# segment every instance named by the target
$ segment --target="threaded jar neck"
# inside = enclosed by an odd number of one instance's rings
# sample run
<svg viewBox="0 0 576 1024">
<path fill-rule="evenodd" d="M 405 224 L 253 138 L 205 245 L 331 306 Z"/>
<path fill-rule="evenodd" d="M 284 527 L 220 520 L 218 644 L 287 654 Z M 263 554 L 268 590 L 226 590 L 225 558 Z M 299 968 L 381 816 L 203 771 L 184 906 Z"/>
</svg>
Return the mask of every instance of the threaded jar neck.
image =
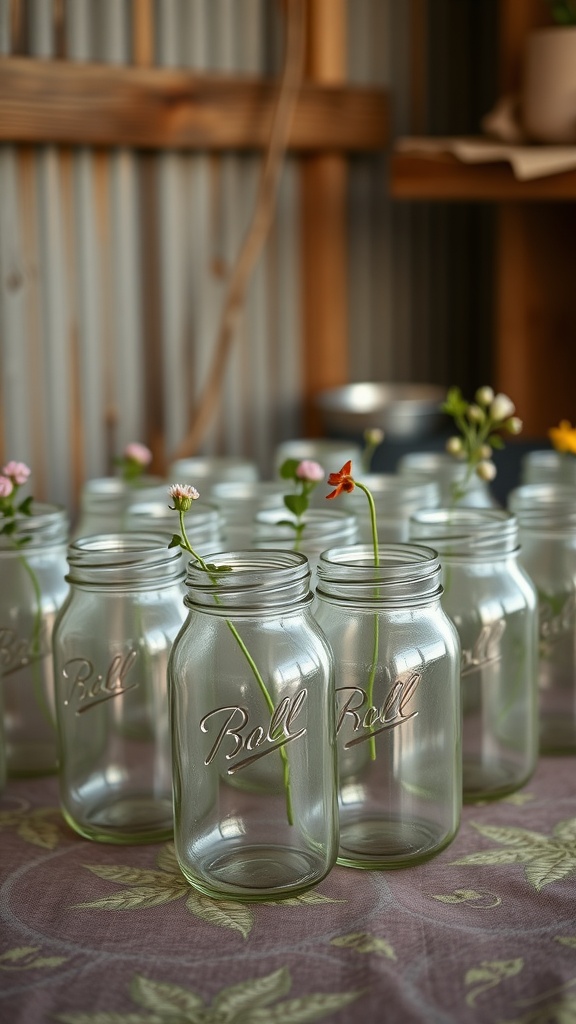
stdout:
<svg viewBox="0 0 576 1024">
<path fill-rule="evenodd" d="M 69 574 L 65 577 L 69 583 L 80 587 L 127 590 L 139 590 L 164 587 L 183 580 L 185 575 L 185 561 L 181 548 L 168 548 L 171 537 L 167 535 L 141 532 L 130 533 L 102 534 L 78 539 L 68 546 Z"/>
<path fill-rule="evenodd" d="M 63 507 L 46 503 L 32 502 L 30 515 L 15 515 L 16 530 L 11 534 L 0 535 L 0 551 L 5 552 L 15 551 L 21 555 L 35 549 L 47 546 L 66 544 L 68 540 L 69 528 L 69 521 L 67 513 Z"/>
<path fill-rule="evenodd" d="M 545 482 L 538 484 L 526 484 L 515 489 L 510 493 L 508 503 L 510 511 L 516 515 L 521 533 L 531 532 L 542 534 L 572 536 L 576 535 L 576 486 L 565 484 Z"/>
<path fill-rule="evenodd" d="M 518 549 L 518 526 L 516 517 L 502 510 L 479 508 L 443 508 L 417 511 L 410 517 L 409 528 L 410 540 L 428 544 L 439 553 L 441 560 L 458 559 L 483 561 L 506 557 L 515 554 Z"/>
<path fill-rule="evenodd" d="M 293 551 L 266 550 L 259 551 L 247 550 L 220 552 L 207 556 L 208 572 L 193 561 L 189 561 L 186 581 L 188 590 L 184 603 L 190 608 L 198 607 L 216 614 L 247 614 L 294 605 L 307 604 L 313 599 L 310 590 L 310 568 L 305 556 Z"/>
<path fill-rule="evenodd" d="M 358 545 L 326 549 L 320 557 L 317 571 L 318 577 L 317 593 L 319 597 L 370 605 L 375 604 L 393 607 L 402 607 L 435 601 L 441 596 L 440 575 L 440 562 L 436 552 L 427 546 L 412 544 L 395 543 L 379 545 L 378 552 L 379 566 L 374 565 L 374 548 L 370 545 Z"/>
</svg>

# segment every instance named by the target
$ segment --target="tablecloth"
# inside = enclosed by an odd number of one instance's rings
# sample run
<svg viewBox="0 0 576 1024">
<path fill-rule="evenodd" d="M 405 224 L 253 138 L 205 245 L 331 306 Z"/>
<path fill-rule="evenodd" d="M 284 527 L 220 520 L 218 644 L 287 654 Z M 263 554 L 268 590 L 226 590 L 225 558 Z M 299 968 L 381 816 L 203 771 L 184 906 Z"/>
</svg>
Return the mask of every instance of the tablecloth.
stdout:
<svg viewBox="0 0 576 1024">
<path fill-rule="evenodd" d="M 179 874 L 171 844 L 124 847 L 93 843 L 74 834 L 60 817 L 56 779 L 10 780 L 0 800 L 0 1020 L 6 1024 L 33 1024 L 56 1021 L 78 1024 L 297 1024 L 307 1021 L 450 1024 L 551 1024 L 576 1020 L 576 758 L 542 758 L 534 776 L 522 790 L 502 800 L 466 806 L 456 840 L 438 856 L 414 868 L 388 872 L 360 871 L 338 867 L 314 890 L 294 901 L 253 905 L 210 900 L 197 894 Z"/>
</svg>

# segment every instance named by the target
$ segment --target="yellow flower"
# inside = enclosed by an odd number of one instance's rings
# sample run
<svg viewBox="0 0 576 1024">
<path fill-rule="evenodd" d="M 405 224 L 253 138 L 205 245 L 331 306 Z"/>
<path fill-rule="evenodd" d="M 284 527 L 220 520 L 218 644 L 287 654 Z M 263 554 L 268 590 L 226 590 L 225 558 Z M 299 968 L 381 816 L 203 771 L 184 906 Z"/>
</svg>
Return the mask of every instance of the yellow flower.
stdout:
<svg viewBox="0 0 576 1024">
<path fill-rule="evenodd" d="M 555 449 L 560 452 L 568 452 L 576 454 L 576 427 L 572 427 L 571 423 L 566 420 L 562 420 L 558 426 L 550 428 L 548 433 L 551 441 Z"/>
</svg>

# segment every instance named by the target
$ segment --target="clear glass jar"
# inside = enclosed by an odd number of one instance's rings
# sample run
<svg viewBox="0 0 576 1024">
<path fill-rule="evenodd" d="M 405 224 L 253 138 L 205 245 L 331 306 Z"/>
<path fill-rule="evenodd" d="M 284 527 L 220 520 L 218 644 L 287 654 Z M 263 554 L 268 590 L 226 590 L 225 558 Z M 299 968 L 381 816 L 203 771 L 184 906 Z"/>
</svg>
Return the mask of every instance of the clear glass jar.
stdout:
<svg viewBox="0 0 576 1024">
<path fill-rule="evenodd" d="M 570 468 L 573 461 L 576 467 L 576 461 L 572 457 L 552 449 L 544 449 L 526 452 L 521 461 L 521 485 L 549 483 L 568 483 L 570 478 Z"/>
<path fill-rule="evenodd" d="M 257 513 L 267 509 L 277 509 L 282 506 L 283 498 L 291 486 L 288 481 L 221 481 L 212 487 L 212 500 L 218 507 L 225 522 L 226 540 L 229 548 L 238 550 L 252 548 L 254 540 L 254 520 Z"/>
<path fill-rule="evenodd" d="M 192 885 L 209 896 L 255 901 L 297 895 L 322 880 L 334 864 L 337 847 L 337 819 L 332 662 L 330 649 L 310 611 L 309 567 L 304 556 L 293 552 L 242 552 L 217 554 L 213 563 L 231 568 L 212 577 L 191 562 L 188 569 L 188 618 L 173 646 L 169 667 L 174 773 L 175 843 L 180 868 Z"/>
<path fill-rule="evenodd" d="M 178 483 L 191 484 L 197 489 L 203 499 L 207 499 L 211 497 L 213 485 L 221 481 L 240 481 L 249 482 L 258 480 L 260 475 L 257 464 L 252 460 L 238 456 L 196 456 L 175 460 L 169 467 L 168 475 L 170 484 Z"/>
<path fill-rule="evenodd" d="M 410 515 L 419 509 L 439 507 L 440 499 L 440 489 L 437 481 L 416 475 L 392 473 L 383 474 L 361 474 L 357 477 L 370 491 L 374 500 L 377 520 L 378 538 L 381 543 L 407 542 L 408 538 L 408 524 Z M 358 542 L 368 544 L 372 542 L 372 528 L 369 505 L 364 501 L 359 501 L 357 494 L 343 492 L 338 499 L 341 507 L 355 511 L 358 519 Z"/>
<path fill-rule="evenodd" d="M 263 549 L 297 550 L 307 557 L 311 569 L 313 585 L 315 585 L 317 564 L 321 553 L 328 547 L 338 545 L 354 545 L 358 540 L 358 518 L 354 512 L 327 507 L 320 509 L 309 509 L 302 517 L 304 530 L 298 542 L 294 530 L 284 523 L 297 520 L 286 508 L 278 507 L 257 513 L 253 526 L 254 548 Z"/>
<path fill-rule="evenodd" d="M 211 552 L 224 550 L 228 545 L 224 536 L 224 520 L 218 508 L 212 503 L 195 500 L 189 511 L 184 514 L 186 532 L 191 545 L 201 556 Z M 161 502 L 152 502 L 136 503 L 128 507 L 127 516 L 134 531 L 152 531 L 171 536 L 180 532 L 178 515 L 168 504 L 169 498 Z"/>
<path fill-rule="evenodd" d="M 80 498 L 80 512 L 78 520 L 72 532 L 72 539 L 99 534 L 132 531 L 132 525 L 127 512 L 129 506 L 135 502 L 167 501 L 168 484 L 159 477 L 143 476 L 128 482 L 119 477 L 107 477 L 91 479 L 85 482 Z"/>
<path fill-rule="evenodd" d="M 445 507 L 475 507 L 498 508 L 498 503 L 492 494 L 489 485 L 474 473 L 466 483 L 466 492 L 455 500 L 455 494 L 464 483 L 467 473 L 467 465 L 445 452 L 424 451 L 407 453 L 398 460 L 397 471 L 401 474 L 420 475 L 436 481 L 440 489 L 440 506 Z"/>
<path fill-rule="evenodd" d="M 318 567 L 316 618 L 333 648 L 337 705 L 340 843 L 338 862 L 349 867 L 376 869 L 408 867 L 437 853 L 454 838 L 459 824 L 462 796 L 461 767 L 461 723 L 459 677 L 459 646 L 457 633 L 441 606 L 440 566 L 436 552 L 419 545 L 393 544 L 379 546 L 379 564 L 376 568 L 373 549 L 368 545 L 329 549 L 322 554 Z"/>
<path fill-rule="evenodd" d="M 415 513 L 410 522 L 410 538 L 437 549 L 442 564 L 443 606 L 458 630 L 462 652 L 461 675 L 463 719 L 463 800 L 493 799 L 503 796 L 521 787 L 534 771 L 537 758 L 537 602 L 535 588 L 518 561 L 518 529 L 516 519 L 503 510 L 471 509 L 424 510 Z"/>
<path fill-rule="evenodd" d="M 185 617 L 184 599 L 185 562 L 180 548 L 167 548 L 170 538 L 141 532 L 80 538 L 68 548 L 70 594 L 55 623 L 54 638 L 56 705 L 61 755 L 59 775 L 62 812 L 70 826 L 88 839 L 119 844 L 155 842 L 172 836 L 171 754 L 167 689 L 167 663 L 172 643 Z"/>
<path fill-rule="evenodd" d="M 9 776 L 32 776 L 52 773 L 57 770 L 58 759 L 52 655 L 52 636 L 55 618 L 68 593 L 66 554 L 69 524 L 65 510 L 57 506 L 34 502 L 31 516 L 18 516 L 15 534 L 0 536 L 0 672 L 3 694 L 6 759 Z"/>
<path fill-rule="evenodd" d="M 559 484 L 522 485 L 509 495 L 509 507 L 516 512 L 519 525 L 520 561 L 535 586 L 538 597 L 539 644 L 538 650 L 539 662 L 538 676 L 539 694 L 540 751 L 546 754 L 576 754 L 576 489 Z"/>
</svg>

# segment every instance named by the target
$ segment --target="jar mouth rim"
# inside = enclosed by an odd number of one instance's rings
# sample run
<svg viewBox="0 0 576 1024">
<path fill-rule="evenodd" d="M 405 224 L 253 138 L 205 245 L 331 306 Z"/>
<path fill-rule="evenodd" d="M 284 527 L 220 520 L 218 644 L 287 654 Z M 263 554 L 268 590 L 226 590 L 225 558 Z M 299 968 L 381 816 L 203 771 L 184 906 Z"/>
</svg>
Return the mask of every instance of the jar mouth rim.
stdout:
<svg viewBox="0 0 576 1024">
<path fill-rule="evenodd" d="M 481 558 L 502 556 L 514 553 L 518 550 L 518 523 L 515 515 L 503 509 L 459 507 L 453 508 L 421 509 L 410 516 L 409 531 L 411 541 L 426 543 L 438 551 L 441 557 L 452 557 Z"/>
<path fill-rule="evenodd" d="M 309 584 L 311 573 L 307 557 L 299 552 L 279 549 L 239 549 L 203 555 L 203 561 L 209 566 L 230 567 L 230 571 L 222 571 L 209 574 L 191 560 L 188 562 L 186 580 L 188 591 L 184 600 L 187 607 L 204 607 L 217 614 L 230 614 L 230 610 L 234 608 L 234 613 L 249 614 L 255 609 L 264 607 L 269 614 L 286 602 L 304 604 L 312 600 Z"/>
<path fill-rule="evenodd" d="M 224 567 L 231 567 L 231 572 L 218 572 L 218 582 L 229 582 L 234 578 L 246 585 L 255 585 L 257 578 L 261 579 L 263 573 L 273 576 L 275 587 L 284 575 L 293 578 L 295 570 L 300 569 L 303 576 L 310 572 L 307 556 L 295 551 L 277 549 L 249 549 L 210 552 L 201 557 L 206 564 L 215 566 L 220 570 Z M 188 577 L 187 581 L 194 587 L 214 589 L 215 584 L 203 569 L 191 560 L 187 564 Z"/>
<path fill-rule="evenodd" d="M 169 547 L 172 535 L 156 532 L 135 531 L 123 533 L 101 533 L 77 538 L 69 544 L 67 554 L 69 569 L 66 579 L 69 583 L 101 586 L 109 588 L 131 584 L 141 587 L 149 587 L 152 583 L 165 584 L 184 577 L 184 565 L 181 547 Z"/>
<path fill-rule="evenodd" d="M 29 516 L 18 512 L 15 518 L 16 530 L 11 536 L 13 540 L 28 538 L 25 547 L 12 547 L 10 537 L 6 537 L 7 544 L 4 548 L 4 538 L 0 538 L 0 548 L 3 553 L 17 551 L 21 554 L 25 552 L 47 544 L 66 544 L 68 540 L 69 522 L 67 510 L 63 505 L 35 500 L 31 504 Z"/>
</svg>

